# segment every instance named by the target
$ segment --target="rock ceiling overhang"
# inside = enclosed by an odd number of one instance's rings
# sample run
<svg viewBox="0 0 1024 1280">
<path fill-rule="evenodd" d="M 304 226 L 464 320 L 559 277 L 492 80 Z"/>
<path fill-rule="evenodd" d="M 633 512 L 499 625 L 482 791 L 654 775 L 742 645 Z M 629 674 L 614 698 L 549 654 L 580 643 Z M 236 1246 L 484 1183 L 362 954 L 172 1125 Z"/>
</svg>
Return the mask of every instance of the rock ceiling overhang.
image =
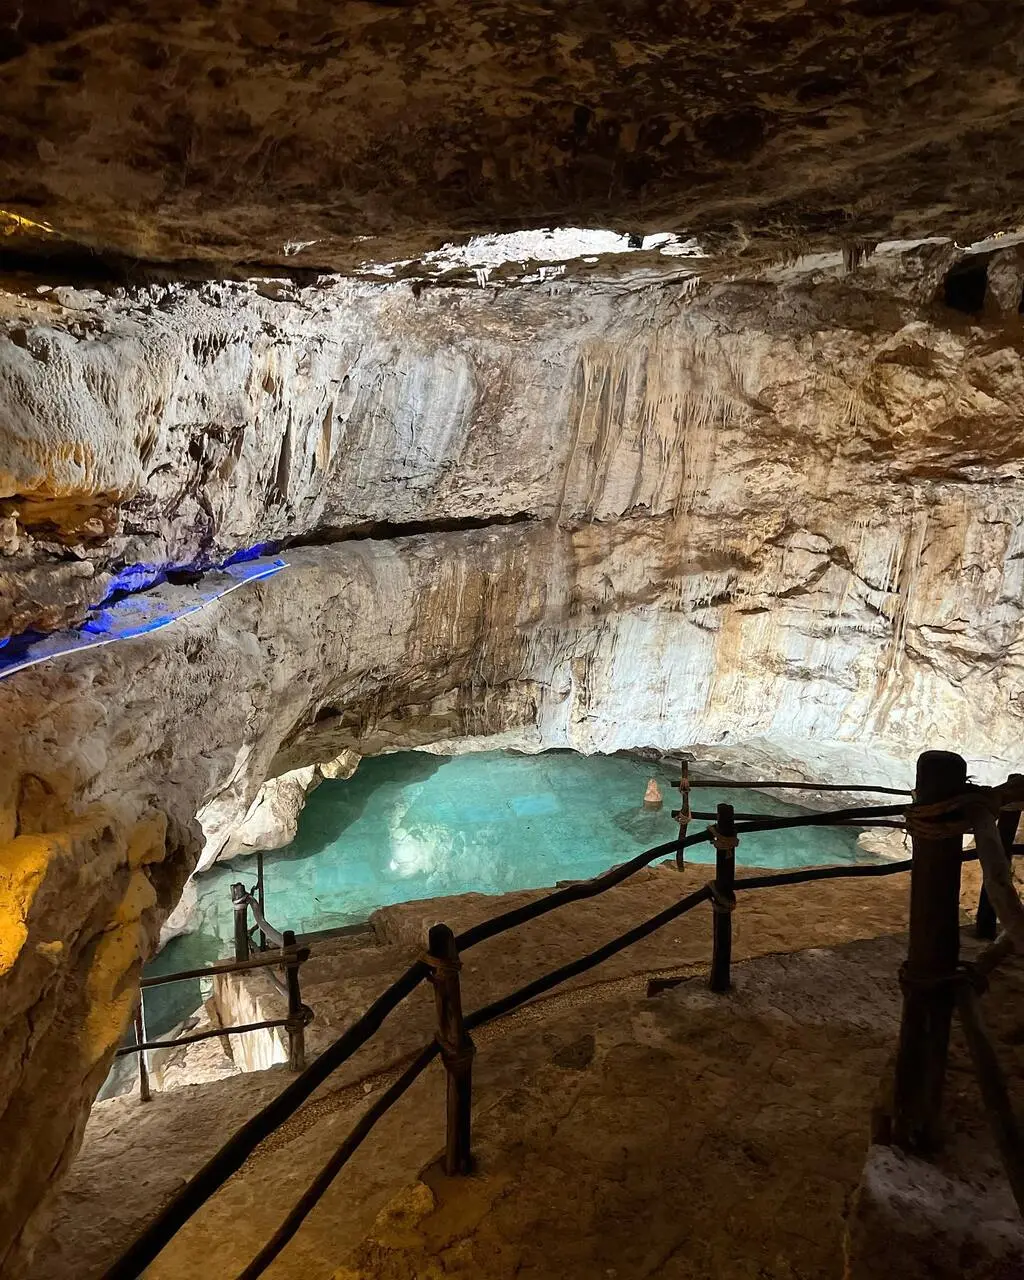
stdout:
<svg viewBox="0 0 1024 1280">
<path fill-rule="evenodd" d="M 353 271 L 366 261 L 415 260 L 453 238 L 523 227 L 570 225 L 693 234 L 723 265 L 754 265 L 819 248 L 931 233 L 966 242 L 1018 223 L 1024 158 L 1024 9 L 1001 0 L 898 2 L 891 0 L 696 0 L 675 4 L 622 0 L 618 3 L 338 3 L 324 0 L 55 0 L 31 7 L 1 0 L 0 22 L 0 207 L 36 225 L 8 221 L 3 243 L 9 255 L 55 255 L 80 265 L 82 250 L 122 262 L 194 263 L 211 272 L 258 266 Z"/>
</svg>

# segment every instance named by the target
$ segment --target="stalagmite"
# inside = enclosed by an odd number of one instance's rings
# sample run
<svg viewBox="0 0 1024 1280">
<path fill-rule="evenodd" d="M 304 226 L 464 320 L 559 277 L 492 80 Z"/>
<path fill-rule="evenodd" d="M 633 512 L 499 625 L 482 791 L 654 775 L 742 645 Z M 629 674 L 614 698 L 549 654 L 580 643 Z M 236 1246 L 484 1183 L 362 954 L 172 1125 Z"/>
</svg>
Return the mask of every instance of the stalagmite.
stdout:
<svg viewBox="0 0 1024 1280">
<path fill-rule="evenodd" d="M 651 778 L 647 784 L 643 800 L 643 808 L 651 810 L 656 810 L 661 808 L 663 804 L 663 797 L 661 792 L 655 779 Z"/>
</svg>

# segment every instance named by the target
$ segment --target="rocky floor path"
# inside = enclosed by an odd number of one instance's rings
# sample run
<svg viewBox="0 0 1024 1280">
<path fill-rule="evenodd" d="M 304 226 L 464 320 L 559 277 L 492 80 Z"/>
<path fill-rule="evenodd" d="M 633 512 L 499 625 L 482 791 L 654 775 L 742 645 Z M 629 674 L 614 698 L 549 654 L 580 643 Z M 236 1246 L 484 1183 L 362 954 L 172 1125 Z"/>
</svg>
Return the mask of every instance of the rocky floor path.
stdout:
<svg viewBox="0 0 1024 1280">
<path fill-rule="evenodd" d="M 433 1277 L 580 1276 L 634 1280 L 653 1275 L 783 1280 L 841 1275 L 842 1221 L 866 1154 L 871 1103 L 894 1043 L 906 884 L 891 880 L 825 883 L 749 895 L 737 913 L 736 989 L 729 997 L 711 997 L 700 964 L 708 956 L 709 913 L 696 911 L 639 954 L 594 971 L 590 986 L 564 990 L 480 1032 L 474 1092 L 479 1175 L 452 1183 L 431 1167 L 443 1140 L 442 1072 L 433 1066 L 380 1124 L 268 1275 L 273 1280 Z M 148 1106 L 122 1098 L 95 1108 L 83 1147 L 37 1252 L 31 1280 L 94 1280 L 152 1213 L 232 1131 L 290 1078 L 276 1070 L 158 1094 Z M 195 1218 L 147 1273 L 147 1280 L 177 1280 L 201 1257 L 208 1280 L 232 1280 L 273 1229 L 373 1096 L 393 1078 L 396 1062 L 430 1034 L 430 1001 L 414 999 L 380 1045 L 359 1056 L 273 1137 Z M 707 876 L 705 868 L 651 872 L 645 883 L 626 888 L 538 921 L 499 956 L 481 945 L 462 975 L 470 1008 L 619 932 Z M 323 952 L 311 986 L 336 993 L 323 1021 L 352 1017 L 415 954 L 424 923 L 443 917 L 459 929 L 509 902 L 475 897 L 389 909 L 374 943 Z M 670 970 L 697 975 L 675 990 L 648 1000 L 645 974 Z"/>
</svg>

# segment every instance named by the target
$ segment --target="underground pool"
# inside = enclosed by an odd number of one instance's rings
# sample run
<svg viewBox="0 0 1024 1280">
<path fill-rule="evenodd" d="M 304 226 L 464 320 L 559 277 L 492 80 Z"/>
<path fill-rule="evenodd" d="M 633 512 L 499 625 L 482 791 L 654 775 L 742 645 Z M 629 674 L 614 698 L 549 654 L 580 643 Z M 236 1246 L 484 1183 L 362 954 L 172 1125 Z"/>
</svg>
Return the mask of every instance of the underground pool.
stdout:
<svg viewBox="0 0 1024 1280">
<path fill-rule="evenodd" d="M 450 757 L 411 751 L 364 759 L 352 779 L 323 782 L 308 798 L 294 842 L 265 856 L 266 914 L 273 925 L 305 934 L 366 920 L 377 907 L 398 902 L 470 892 L 497 893 L 589 877 L 673 837 L 679 828 L 670 813 L 678 804 L 678 769 L 621 755 L 585 757 L 567 750 L 531 755 L 496 751 Z M 150 974 L 193 968 L 231 953 L 233 926 L 229 884 L 255 882 L 255 858 L 244 857 L 220 864 L 196 879 L 197 907 L 191 932 L 171 941 L 146 970 Z M 739 863 L 774 868 L 873 860 L 857 846 L 857 830 L 806 828 L 759 834 L 742 842 Z M 151 989 L 146 998 L 148 1026 L 163 1031 L 198 1004 L 198 984 Z M 694 808 L 710 810 L 723 799 L 739 809 L 780 816 L 804 812 L 770 794 L 704 789 L 694 793 Z M 656 777 L 665 799 L 661 810 L 644 810 L 642 802 L 648 778 Z M 713 850 L 704 844 L 687 855 L 694 861 L 713 861 Z"/>
</svg>

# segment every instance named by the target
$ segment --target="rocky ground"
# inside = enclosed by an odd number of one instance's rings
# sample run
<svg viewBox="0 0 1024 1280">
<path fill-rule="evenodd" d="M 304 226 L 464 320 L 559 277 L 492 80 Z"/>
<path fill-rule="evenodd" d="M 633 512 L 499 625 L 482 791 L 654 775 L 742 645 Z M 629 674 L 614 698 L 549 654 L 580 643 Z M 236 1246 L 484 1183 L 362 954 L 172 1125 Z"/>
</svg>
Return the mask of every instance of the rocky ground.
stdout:
<svg viewBox="0 0 1024 1280">
<path fill-rule="evenodd" d="M 76 622 L 131 565 L 158 571 L 208 563 L 265 539 L 283 542 L 288 569 L 137 639 L 63 656 L 0 681 L 0 831 L 10 872 L 2 977 L 12 1032 L 0 1041 L 0 1091 L 27 1121 L 12 1128 L 11 1223 L 64 1165 L 128 1018 L 137 974 L 194 863 L 229 846 L 267 778 L 385 749 L 495 736 L 520 747 L 761 749 L 763 759 L 827 779 L 906 784 L 922 747 L 959 748 L 983 782 L 1017 768 L 1021 698 L 1020 298 L 1024 259 L 1012 239 L 969 255 L 947 239 L 881 249 L 865 261 L 821 260 L 696 292 L 671 279 L 425 291 L 355 281 L 174 283 L 105 290 L 22 283 L 1 302 L 0 412 L 6 425 L 0 605 L 12 630 Z M 951 270 L 982 271 L 981 310 L 969 315 L 944 301 Z M 80 1116 L 33 1092 L 43 1075 Z M 180 580 L 163 588 L 184 611 L 195 589 Z"/>
<path fill-rule="evenodd" d="M 615 983 L 541 1005 L 478 1037 L 475 1176 L 463 1182 L 443 1178 L 433 1163 L 441 1137 L 443 1087 L 439 1071 L 422 1080 L 380 1126 L 270 1272 L 274 1280 L 423 1280 L 428 1277 L 592 1276 L 812 1280 L 843 1275 L 843 1238 L 852 1203 L 863 1218 L 866 1192 L 856 1201 L 878 1082 L 888 1068 L 897 1023 L 898 995 L 893 976 L 903 945 L 893 938 L 744 962 L 736 967 L 734 994 L 712 998 L 700 976 L 649 1002 L 638 985 Z M 147 1109 L 127 1100 L 100 1107 L 62 1203 L 56 1235 L 45 1242 L 32 1276 L 95 1277 L 156 1189 L 197 1164 L 274 1087 L 257 1076 L 230 1090 L 231 1082 L 158 1098 Z M 955 1156 L 937 1172 L 911 1167 L 910 1188 L 930 1177 L 944 1180 L 942 1208 L 959 1198 L 957 1221 L 932 1219 L 932 1229 L 901 1238 L 899 1199 L 875 1196 L 867 1228 L 856 1218 L 851 1257 L 863 1280 L 884 1276 L 890 1266 L 911 1277 L 1002 1277 L 1024 1239 L 979 1115 L 974 1086 L 957 1048 L 950 1091 L 957 1134 Z M 263 1148 L 147 1273 L 170 1280 L 201 1251 L 209 1276 L 234 1277 L 389 1074 L 385 1072 L 322 1096 Z M 976 1230 L 977 1204 L 985 1205 L 985 1225 Z"/>
<path fill-rule="evenodd" d="M 804 1277 L 838 1274 L 844 1214 L 867 1151 L 870 1111 L 894 1043 L 906 886 L 903 876 L 875 881 L 828 882 L 750 894 L 736 913 L 737 992 L 728 998 L 711 997 L 701 976 L 648 1002 L 645 984 L 650 973 L 702 974 L 709 950 L 709 913 L 703 907 L 573 985 L 479 1032 L 475 1081 L 482 1176 L 455 1191 L 432 1173 L 409 1192 L 409 1180 L 433 1159 L 441 1140 L 441 1072 L 432 1068 L 379 1127 L 270 1276 L 328 1280 L 352 1249 L 356 1274 L 385 1277 L 433 1275 L 424 1259 L 442 1255 L 469 1274 L 503 1277 L 548 1257 L 560 1274 L 590 1276 L 598 1254 L 626 1280 L 663 1270 L 666 1275 Z M 97 1105 L 51 1222 L 39 1235 L 32 1280 L 93 1280 L 153 1212 L 238 1124 L 288 1081 L 287 1073 L 273 1070 L 155 1094 L 149 1105 L 128 1097 Z M 233 1277 L 371 1097 L 392 1080 L 398 1063 L 432 1034 L 432 1000 L 416 993 L 369 1044 L 263 1147 L 162 1256 L 151 1274 L 170 1278 L 200 1249 L 213 1276 Z M 706 869 L 652 871 L 642 882 L 557 912 L 467 954 L 462 980 L 469 1009 L 606 940 L 707 876 Z M 305 997 L 321 1014 L 309 1038 L 312 1053 L 349 1021 L 420 951 L 425 924 L 442 916 L 457 929 L 533 895 L 467 898 L 409 904 L 379 913 L 376 941 L 354 939 L 329 945 L 310 961 Z M 675 1187 L 667 1200 L 653 1189 Z"/>
</svg>

